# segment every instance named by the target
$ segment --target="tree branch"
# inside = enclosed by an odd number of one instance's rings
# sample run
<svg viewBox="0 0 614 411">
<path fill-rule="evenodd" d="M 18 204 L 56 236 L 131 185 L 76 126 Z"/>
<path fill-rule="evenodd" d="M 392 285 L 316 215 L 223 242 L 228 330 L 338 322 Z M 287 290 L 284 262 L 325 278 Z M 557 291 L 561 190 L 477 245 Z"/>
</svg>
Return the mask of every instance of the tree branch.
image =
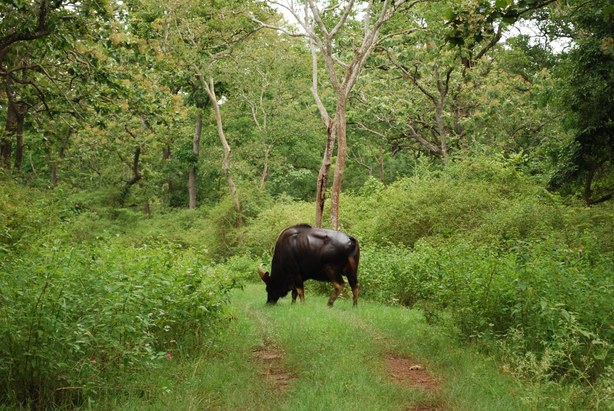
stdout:
<svg viewBox="0 0 614 411">
<path fill-rule="evenodd" d="M 16 31 L 1 38 L 0 39 L 0 63 L 8 51 L 9 47 L 16 42 L 33 40 L 47 35 L 51 33 L 51 30 L 48 25 L 48 17 L 49 11 L 54 10 L 60 7 L 62 3 L 62 0 L 56 0 L 52 2 L 49 0 L 42 0 L 40 3 L 37 15 L 37 26 L 32 30 L 24 29 L 20 31 Z"/>
</svg>

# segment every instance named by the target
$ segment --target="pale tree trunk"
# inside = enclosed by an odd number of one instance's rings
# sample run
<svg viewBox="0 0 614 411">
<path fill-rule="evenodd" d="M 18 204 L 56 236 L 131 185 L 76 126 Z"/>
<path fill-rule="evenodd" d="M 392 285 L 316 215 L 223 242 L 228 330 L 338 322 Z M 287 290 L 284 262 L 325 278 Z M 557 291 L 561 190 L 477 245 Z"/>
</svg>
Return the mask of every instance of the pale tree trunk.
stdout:
<svg viewBox="0 0 614 411">
<path fill-rule="evenodd" d="M 322 227 L 323 221 L 324 208 L 326 197 L 326 191 L 328 184 L 328 180 L 335 140 L 336 140 L 336 124 L 330 116 L 319 96 L 318 89 L 318 74 L 317 51 L 314 39 L 312 37 L 310 41 L 310 46 L 312 57 L 312 84 L 311 91 L 320 113 L 321 118 L 327 129 L 327 136 L 324 153 L 316 184 L 316 199 L 315 222 L 315 227 Z"/>
<path fill-rule="evenodd" d="M 264 101 L 264 96 L 270 84 L 266 76 L 262 71 L 258 70 L 261 76 L 261 81 L 259 82 L 261 86 L 258 101 L 252 101 L 247 95 L 243 94 L 244 101 L 250 106 L 253 121 L 261 136 L 263 136 L 263 144 L 264 160 L 260 177 L 259 188 L 260 191 L 264 191 L 266 187 L 266 183 L 268 179 L 270 164 L 269 165 L 270 153 L 272 148 L 270 144 L 267 144 L 268 125 L 268 114 L 265 108 Z"/>
<path fill-rule="evenodd" d="M 235 210 L 237 213 L 237 225 L 240 226 L 243 224 L 241 213 L 241 209 L 238 191 L 231 174 L 230 164 L 231 148 L 225 136 L 220 108 L 215 91 L 214 82 L 212 78 L 210 78 L 208 83 L 202 75 L 199 78 L 208 95 L 214 111 L 214 115 L 216 122 L 218 136 L 222 145 L 224 153 L 222 165 L 222 170 L 225 176 Z"/>
<path fill-rule="evenodd" d="M 337 154 L 335 170 L 332 188 L 331 191 L 331 226 L 338 230 L 340 226 L 340 197 L 342 184 L 345 168 L 345 161 L 347 154 L 347 123 L 345 114 L 346 110 L 345 103 L 341 103 L 338 107 L 335 118 L 337 125 L 337 139 L 338 143 L 337 148 Z"/>
<path fill-rule="evenodd" d="M 196 209 L 197 205 L 197 164 L 192 164 L 189 169 L 188 182 L 189 204 L 189 209 Z M 197 161 L 200 153 L 200 144 L 202 133 L 202 113 L 200 109 L 198 109 L 197 113 L 195 129 L 193 140 L 193 145 L 194 161 Z"/>
<path fill-rule="evenodd" d="M 264 162 L 263 169 L 261 175 L 259 187 L 260 191 L 264 191 L 268 177 L 269 173 L 269 157 L 271 149 L 270 145 L 265 144 L 264 147 Z"/>
<path fill-rule="evenodd" d="M 316 193 L 316 206 L 315 223 L 316 227 L 322 227 L 327 185 L 328 185 L 329 172 L 332 161 L 332 155 L 334 148 L 336 129 L 336 124 L 331 121 L 327 129 L 327 140 L 323 157 L 317 180 Z"/>
</svg>

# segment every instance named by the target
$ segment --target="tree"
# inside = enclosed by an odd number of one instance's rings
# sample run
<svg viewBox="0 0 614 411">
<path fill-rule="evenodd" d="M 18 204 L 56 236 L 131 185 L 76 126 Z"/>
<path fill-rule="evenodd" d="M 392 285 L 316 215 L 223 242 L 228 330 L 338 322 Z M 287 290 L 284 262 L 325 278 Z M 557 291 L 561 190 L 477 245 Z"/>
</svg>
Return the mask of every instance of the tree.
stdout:
<svg viewBox="0 0 614 411">
<path fill-rule="evenodd" d="M 234 97 L 226 103 L 233 119 L 229 125 L 241 130 L 242 136 L 236 155 L 249 160 L 250 174 L 257 175 L 259 189 L 274 194 L 282 192 L 302 198 L 312 198 L 313 194 L 305 197 L 303 181 L 311 175 L 318 158 L 313 155 L 313 139 L 319 120 L 314 114 L 313 99 L 302 91 L 309 88 L 310 58 L 303 42 L 296 38 L 281 36 L 276 31 L 260 30 L 236 48 L 224 70 L 228 78 L 233 78 L 228 94 Z"/>
<path fill-rule="evenodd" d="M 389 150 L 395 152 L 400 149 L 424 151 L 446 165 L 449 155 L 482 145 L 487 140 L 499 144 L 506 138 L 513 139 L 518 131 L 503 129 L 500 122 L 510 115 L 520 117 L 520 108 L 531 103 L 526 97 L 533 89 L 528 78 L 526 84 L 519 84 L 515 74 L 498 64 L 498 59 L 505 51 L 499 44 L 503 34 L 510 25 L 522 17 L 530 17 L 529 12 L 546 5 L 549 1 L 533 2 L 490 2 L 486 1 L 468 2 L 448 0 L 440 3 L 421 7 L 418 13 L 397 14 L 382 33 L 385 38 L 378 46 L 369 65 L 369 84 L 364 87 L 370 118 L 361 122 L 370 124 L 369 130 L 379 129 L 389 141 Z M 516 122 L 521 130 L 532 129 L 537 133 L 549 119 L 531 115 L 528 121 Z M 517 114 L 505 100 L 511 101 L 511 96 L 521 101 Z M 486 131 L 492 120 L 495 127 Z M 504 88 L 509 88 L 512 93 L 504 94 Z M 495 111 L 503 105 L 507 110 Z M 538 108 L 537 112 L 541 115 L 545 112 Z M 408 32 L 409 27 L 416 28 Z"/>
<path fill-rule="evenodd" d="M 572 1 L 568 8 L 562 9 L 563 14 L 559 21 L 566 30 L 565 34 L 571 36 L 574 42 L 573 47 L 567 56 L 564 74 L 568 75 L 567 87 L 563 89 L 563 100 L 570 113 L 570 121 L 567 126 L 574 132 L 574 138 L 563 154 L 563 161 L 551 182 L 551 187 L 558 188 L 568 185 L 569 181 L 582 181 L 582 197 L 587 206 L 612 199 L 614 192 L 614 104 L 612 97 L 614 93 L 614 44 L 614 9 L 608 0 L 599 0 L 591 2 Z"/>
<path fill-rule="evenodd" d="M 327 187 L 335 142 L 337 142 L 337 153 L 334 177 L 331 190 L 331 226 L 337 230 L 340 225 L 340 198 L 347 153 L 347 123 L 346 112 L 351 92 L 369 56 L 375 47 L 382 27 L 397 11 L 409 9 L 416 4 L 426 0 L 417 0 L 412 2 L 404 0 L 393 0 L 358 2 L 363 7 L 359 9 L 355 1 L 331 1 L 326 8 L 313 0 L 305 0 L 303 10 L 299 10 L 293 3 L 287 4 L 275 1 L 270 2 L 288 10 L 298 22 L 308 38 L 312 56 L 312 86 L 311 90 L 322 120 L 327 130 L 327 137 L 322 162 L 317 180 L 315 225 L 321 228 Z M 334 97 L 333 110 L 329 111 L 324 103 L 318 78 L 318 53 L 323 62 Z M 361 28 L 352 28 L 352 18 L 360 14 Z M 338 44 L 352 44 L 351 51 L 337 45 Z"/>
<path fill-rule="evenodd" d="M 87 35 L 85 27 L 96 27 L 97 23 L 108 18 L 108 6 L 107 2 L 89 1 L 77 2 L 61 0 L 42 0 L 35 2 L 3 2 L 0 6 L 0 14 L 2 18 L 0 26 L 0 75 L 3 79 L 7 110 L 5 131 L 0 138 L 0 166 L 9 167 L 11 156 L 15 157 L 14 162 L 16 169 L 21 167 L 24 145 L 24 132 L 27 114 L 41 104 L 50 116 L 52 111 L 47 102 L 54 88 L 59 95 L 67 91 L 57 91 L 58 85 L 67 73 L 62 68 L 62 60 L 59 54 L 65 53 L 71 48 L 74 36 Z"/>
<path fill-rule="evenodd" d="M 238 192 L 231 171 L 231 147 L 225 135 L 220 102 L 216 92 L 216 78 L 220 62 L 231 54 L 233 45 L 249 36 L 254 28 L 248 13 L 259 12 L 259 8 L 253 2 L 236 1 L 228 2 L 223 5 L 215 1 L 199 2 L 186 0 L 167 5 L 160 25 L 161 31 L 159 35 L 165 39 L 161 44 L 160 54 L 177 63 L 171 70 L 180 69 L 184 84 L 179 87 L 198 87 L 207 97 L 215 119 L 217 132 L 223 151 L 222 168 L 237 215 L 237 223 L 241 225 L 241 210 Z"/>
</svg>

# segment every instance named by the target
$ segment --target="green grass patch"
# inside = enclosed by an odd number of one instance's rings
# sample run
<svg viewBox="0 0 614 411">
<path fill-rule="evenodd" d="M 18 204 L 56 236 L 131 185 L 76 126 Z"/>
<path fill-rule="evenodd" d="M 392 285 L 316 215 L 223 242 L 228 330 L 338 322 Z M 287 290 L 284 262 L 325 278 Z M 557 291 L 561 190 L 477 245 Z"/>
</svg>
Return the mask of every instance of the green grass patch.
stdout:
<svg viewBox="0 0 614 411">
<path fill-rule="evenodd" d="M 326 297 L 308 294 L 306 303 L 291 305 L 288 297 L 275 306 L 265 306 L 264 288 L 260 285 L 250 285 L 243 291 L 233 291 L 232 319 L 226 331 L 221 333 L 196 356 L 177 356 L 153 372 L 141 373 L 132 396 L 114 397 L 88 406 L 95 409 L 138 410 L 188 409 L 311 410 L 394 410 L 426 407 L 449 410 L 583 409 L 573 402 L 575 392 L 561 390 L 552 385 L 530 384 L 502 371 L 492 357 L 486 357 L 459 345 L 458 340 L 440 327 L 427 324 L 420 311 L 362 301 L 357 309 L 352 308 L 350 299 L 339 299 L 333 309 L 326 307 Z M 438 381 L 438 389 L 429 390 L 395 380 L 386 360 L 392 355 L 407 358 L 427 369 Z"/>
</svg>

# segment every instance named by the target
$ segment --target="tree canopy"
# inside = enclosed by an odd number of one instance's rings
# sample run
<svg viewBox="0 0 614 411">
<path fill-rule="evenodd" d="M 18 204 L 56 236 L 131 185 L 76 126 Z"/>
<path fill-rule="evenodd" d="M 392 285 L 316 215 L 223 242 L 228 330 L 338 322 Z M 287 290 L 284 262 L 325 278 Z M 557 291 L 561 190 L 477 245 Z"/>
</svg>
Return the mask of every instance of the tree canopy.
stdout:
<svg viewBox="0 0 614 411">
<path fill-rule="evenodd" d="M 185 0 L 166 5 L 147 0 L 94 2 L 50 1 L 3 2 L 0 11 L 0 73 L 2 77 L 0 155 L 3 171 L 29 184 L 106 190 L 111 201 L 142 206 L 183 207 L 216 202 L 228 195 L 234 199 L 237 223 L 242 220 L 241 191 L 256 189 L 269 196 L 285 195 L 310 201 L 316 195 L 321 214 L 328 189 L 328 166 L 336 173 L 332 187 L 333 227 L 342 224 L 337 207 L 341 190 L 356 190 L 372 175 L 387 183 L 411 172 L 411 164 L 421 158 L 441 167 L 458 157 L 488 152 L 522 159 L 521 166 L 541 180 L 546 188 L 582 198 L 587 205 L 610 200 L 614 187 L 612 176 L 612 8 L 607 1 L 590 2 L 516 1 L 332 1 L 325 5 L 313 2 L 254 1 L 226 2 Z M 536 35 L 517 34 L 514 24 L 528 21 L 546 41 L 536 41 Z M 297 28 L 285 21 L 279 10 L 292 11 L 302 26 Z M 550 45 L 561 36 L 568 40 L 563 51 Z"/>
</svg>

